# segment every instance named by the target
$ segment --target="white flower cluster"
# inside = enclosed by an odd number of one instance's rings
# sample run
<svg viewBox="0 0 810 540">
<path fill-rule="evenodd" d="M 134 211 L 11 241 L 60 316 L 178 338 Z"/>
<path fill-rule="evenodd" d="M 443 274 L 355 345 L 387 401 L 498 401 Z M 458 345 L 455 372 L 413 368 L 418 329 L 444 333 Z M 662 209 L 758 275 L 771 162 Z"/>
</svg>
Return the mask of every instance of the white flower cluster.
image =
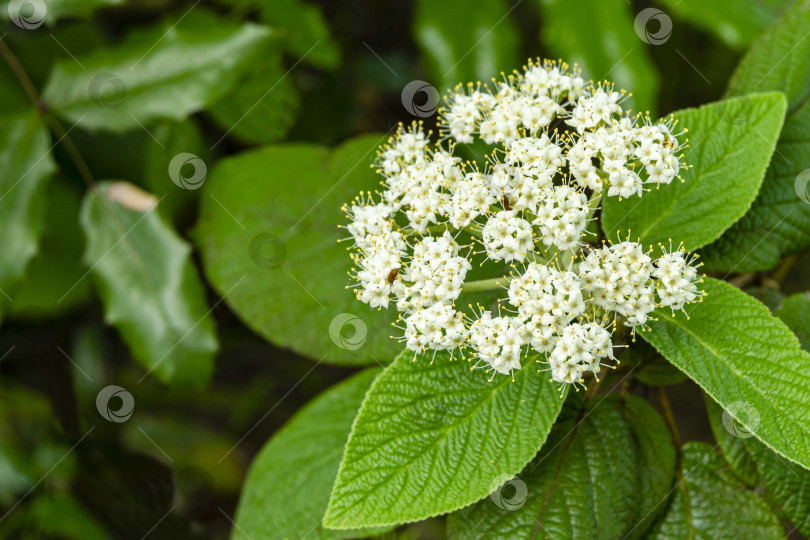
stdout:
<svg viewBox="0 0 810 540">
<path fill-rule="evenodd" d="M 679 175 L 681 142 L 672 120 L 653 124 L 649 117 L 631 116 L 621 109 L 626 93 L 615 91 L 609 83 L 592 84 L 560 62 L 530 62 L 523 70 L 494 83 L 493 90 L 482 84 L 460 86 L 447 97 L 438 122 L 442 140 L 431 144 L 431 134 L 418 123 L 400 129 L 379 151 L 376 167 L 383 180 L 381 193 L 363 194 L 344 208 L 351 223 L 346 227 L 354 241 L 355 285 L 358 300 L 381 309 L 395 303 L 408 349 L 418 352 L 471 350 L 477 365 L 504 375 L 521 368 L 521 358 L 534 350 L 545 362 L 554 382 L 581 383 L 585 372 L 596 374 L 613 355 L 613 335 L 618 328 L 643 329 L 656 306 L 678 310 L 701 297 L 696 285 L 700 279 L 694 257 L 671 248 L 655 261 L 639 243 L 628 241 L 592 247 L 586 236 L 598 237 L 598 228 L 589 228 L 602 196 L 643 196 L 646 184 L 668 184 Z M 490 310 L 456 308 L 461 293 L 507 290 Z M 484 164 L 461 160 L 467 144 L 480 142 L 493 147 Z M 490 269 L 491 279 L 468 281 L 473 264 Z"/>
</svg>

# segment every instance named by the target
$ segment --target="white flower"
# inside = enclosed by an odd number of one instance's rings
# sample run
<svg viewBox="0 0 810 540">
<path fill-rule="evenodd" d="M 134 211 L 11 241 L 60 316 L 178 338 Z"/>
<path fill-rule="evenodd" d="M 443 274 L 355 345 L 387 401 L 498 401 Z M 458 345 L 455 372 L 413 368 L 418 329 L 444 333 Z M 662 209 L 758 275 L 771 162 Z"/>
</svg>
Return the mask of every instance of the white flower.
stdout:
<svg viewBox="0 0 810 540">
<path fill-rule="evenodd" d="M 601 361 L 606 358 L 613 358 L 610 332 L 598 324 L 592 322 L 584 324 L 575 323 L 566 327 L 557 341 L 549 357 L 549 361 L 552 380 L 561 383 L 577 383 L 583 381 L 582 377 L 583 373 L 589 371 L 597 375 L 601 368 Z"/>
<path fill-rule="evenodd" d="M 492 317 L 491 312 L 484 312 L 481 317 L 471 325 L 469 334 L 470 343 L 476 352 L 477 357 L 482 360 L 498 373 L 509 374 L 512 370 L 521 368 L 520 358 L 523 342 L 520 322 L 516 319 L 508 317 Z"/>
<path fill-rule="evenodd" d="M 653 277 L 657 278 L 656 289 L 661 306 L 669 307 L 674 311 L 683 309 L 684 305 L 695 301 L 699 294 L 696 285 L 700 280 L 694 258 L 689 260 L 683 251 L 678 250 L 670 253 L 666 253 L 654 262 L 655 269 L 652 273 Z"/>
<path fill-rule="evenodd" d="M 532 251 L 534 245 L 531 224 L 527 221 L 517 216 L 517 212 L 504 210 L 497 213 L 488 220 L 483 230 L 483 241 L 488 257 L 494 260 L 502 260 L 507 262 L 524 260 L 527 252 Z"/>
</svg>

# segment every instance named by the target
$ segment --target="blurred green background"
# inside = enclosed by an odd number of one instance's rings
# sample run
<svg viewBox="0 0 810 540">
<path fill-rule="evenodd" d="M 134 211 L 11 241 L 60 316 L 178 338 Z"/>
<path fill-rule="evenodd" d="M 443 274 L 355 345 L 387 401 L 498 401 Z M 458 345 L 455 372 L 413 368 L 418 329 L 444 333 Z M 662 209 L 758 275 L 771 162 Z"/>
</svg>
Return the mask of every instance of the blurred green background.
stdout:
<svg viewBox="0 0 810 540">
<path fill-rule="evenodd" d="M 94 265 L 81 261 L 86 247 L 78 212 L 89 182 L 108 179 L 127 181 L 160 198 L 159 212 L 180 237 L 192 242 L 202 190 L 179 188 L 167 173 L 173 158 L 183 151 L 199 157 L 210 171 L 220 159 L 265 144 L 303 142 L 334 146 L 357 134 L 389 132 L 397 123 L 420 119 L 413 111 L 428 95 L 402 96 L 410 81 L 424 81 L 441 90 L 466 80 L 488 81 L 500 71 L 516 70 L 530 57 L 560 58 L 577 63 L 590 78 L 611 80 L 633 92 L 632 108 L 662 114 L 719 99 L 744 49 L 787 8 L 785 0 L 667 0 L 659 2 L 612 0 L 417 0 L 198 0 L 194 2 L 159 0 L 17 0 L 2 5 L 0 82 L 2 197 L 0 204 L 0 279 L 3 320 L 0 329 L 0 538 L 227 538 L 248 464 L 269 437 L 305 402 L 358 370 L 319 363 L 268 343 L 244 324 L 208 285 L 196 251 L 187 270 L 201 276 L 199 296 L 211 310 L 215 324 L 201 331 L 220 344 L 204 384 L 166 385 L 172 374 L 150 374 L 129 344 L 140 339 L 105 323 L 105 286 L 87 276 Z M 684 439 L 704 439 L 710 433 L 703 415 L 689 413 L 703 406 L 697 387 L 685 381 L 673 395 Z M 125 422 L 104 421 L 95 403 L 99 390 L 111 384 L 133 391 L 136 413 Z M 753 292 L 773 306 L 781 297 L 769 274 L 744 277 Z M 781 267 L 782 294 L 809 289 L 810 279 L 789 265 Z M 428 523 L 409 530 L 416 537 L 442 536 L 440 523 Z M 42 122 L 43 141 L 31 136 L 25 122 Z M 136 303 L 138 281 L 119 283 Z M 421 118 L 432 127 L 436 115 Z M 125 65 L 129 76 L 117 77 Z"/>
</svg>

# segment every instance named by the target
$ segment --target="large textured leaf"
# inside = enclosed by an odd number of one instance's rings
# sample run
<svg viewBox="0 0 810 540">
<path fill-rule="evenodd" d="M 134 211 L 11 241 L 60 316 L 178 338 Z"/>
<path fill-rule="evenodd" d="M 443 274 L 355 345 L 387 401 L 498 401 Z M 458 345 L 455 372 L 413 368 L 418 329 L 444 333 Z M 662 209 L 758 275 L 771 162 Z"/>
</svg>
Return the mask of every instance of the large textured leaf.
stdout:
<svg viewBox="0 0 810 540">
<path fill-rule="evenodd" d="M 462 0 L 446 0 L 439 2 L 420 0 L 416 2 L 416 11 L 413 26 L 414 37 L 421 51 L 428 68 L 431 83 L 438 87 L 450 88 L 459 83 L 479 81 L 488 83 L 502 71 L 508 72 L 519 67 L 520 57 L 518 50 L 517 32 L 511 18 L 514 5 L 503 0 L 479 0 L 473 3 Z"/>
<path fill-rule="evenodd" d="M 713 33 L 733 48 L 745 47 L 762 34 L 764 30 L 777 21 L 782 11 L 791 4 L 790 0 L 713 0 L 708 2 L 700 0 L 662 0 L 661 3 L 668 13 Z"/>
<path fill-rule="evenodd" d="M 272 342 L 317 360 L 348 364 L 364 364 L 375 361 L 389 363 L 401 348 L 391 337 L 395 312 L 372 309 L 358 301 L 347 287 L 351 279 L 347 274 L 353 265 L 344 245 L 337 242 L 348 235 L 337 227 L 346 220 L 340 208 L 360 191 L 374 189 L 379 185 L 379 177 L 369 167 L 376 148 L 384 138 L 370 134 L 348 142 L 331 153 L 325 148 L 304 144 L 270 146 L 221 161 L 209 175 L 204 190 L 196 234 L 208 278 L 229 305 L 249 326 Z"/>
<path fill-rule="evenodd" d="M 84 260 L 92 272 L 105 308 L 105 320 L 118 329 L 134 356 L 148 371 L 164 382 L 199 387 L 207 383 L 214 368 L 213 356 L 218 347 L 213 320 L 205 303 L 203 289 L 190 258 L 190 248 L 158 213 L 155 206 L 157 199 L 126 183 L 103 183 L 85 197 L 80 219 L 87 243 Z"/>
<path fill-rule="evenodd" d="M 783 301 L 781 307 L 774 312 L 798 337 L 803 349 L 810 352 L 810 293 L 805 292 L 793 295 Z"/>
<path fill-rule="evenodd" d="M 45 184 L 56 168 L 50 152 L 50 137 L 37 114 L 32 111 L 3 119 L 3 127 L 0 131 L 0 244 L 2 248 L 0 259 L 0 319 L 9 302 L 15 286 L 22 277 L 29 262 L 37 253 L 43 218 L 45 199 Z"/>
<path fill-rule="evenodd" d="M 303 0 L 275 0 L 261 2 L 261 8 L 259 12 L 260 20 L 272 26 L 285 30 L 284 40 L 285 48 L 295 58 L 322 68 L 335 69 L 340 63 L 340 49 L 332 37 L 321 12 L 318 6 Z"/>
<path fill-rule="evenodd" d="M 471 371 L 468 363 L 462 360 L 451 361 L 447 353 L 419 357 L 406 350 L 378 377 L 368 394 L 353 427 L 324 522 L 327 527 L 336 529 L 404 523 L 456 510 L 489 495 L 499 477 L 518 473 L 542 446 L 563 403 L 556 386 L 538 371 L 533 357 L 524 360 L 524 368 L 515 373 L 515 383 L 509 376 L 497 375 L 489 382 L 491 376 L 481 370 Z"/>
<path fill-rule="evenodd" d="M 696 109 L 687 109 L 675 113 L 679 128 L 688 128 L 689 143 L 683 161 L 692 167 L 681 172 L 684 182 L 674 181 L 669 185 L 654 187 L 640 198 L 634 197 L 620 201 L 617 197 L 606 197 L 603 203 L 603 230 L 613 236 L 617 230 L 630 231 L 633 238 L 638 237 L 646 244 L 668 243 L 669 238 L 676 243 L 683 242 L 686 250 L 694 250 L 716 239 L 746 212 L 754 199 L 760 186 L 783 121 L 786 100 L 780 93 L 767 93 L 710 104 Z"/>
<path fill-rule="evenodd" d="M 635 34 L 633 21 L 634 13 L 624 0 L 601 0 L 597 2 L 586 0 L 538 0 L 542 16 L 541 37 L 548 48 L 556 55 L 572 64 L 577 63 L 587 77 L 599 81 L 606 79 L 615 82 L 617 86 L 633 94 L 624 105 L 635 110 L 653 110 L 659 84 L 659 78 L 654 66 L 645 49 L 647 45 Z"/>
<path fill-rule="evenodd" d="M 743 489 L 743 484 L 735 477 L 712 447 L 704 443 L 692 442 L 683 445 L 678 482 L 666 515 L 649 537 L 656 540 L 694 538 L 725 540 L 737 540 L 743 538 L 755 538 L 763 540 L 783 538 L 783 532 L 776 518 L 762 499 L 754 493 Z"/>
<path fill-rule="evenodd" d="M 214 119 L 226 132 L 251 143 L 270 143 L 282 139 L 294 123 L 300 104 L 300 98 L 291 76 L 287 74 L 282 64 L 280 53 L 271 48 L 258 59 L 253 69 L 244 75 L 236 89 L 213 106 L 211 112 Z"/>
<path fill-rule="evenodd" d="M 272 538 L 340 538 L 365 536 L 369 531 L 331 531 L 323 528 L 321 523 L 353 421 L 367 391 L 381 369 L 373 368 L 362 372 L 326 391 L 303 408 L 265 445 L 252 464 L 243 490 L 237 512 L 233 539 Z"/>
<path fill-rule="evenodd" d="M 687 374 L 721 405 L 727 408 L 736 403 L 744 403 L 758 411 L 758 426 L 751 415 L 737 420 L 762 441 L 778 453 L 803 466 L 810 467 L 810 387 L 803 383 L 810 375 L 810 355 L 801 349 L 798 340 L 780 320 L 772 316 L 765 306 L 728 283 L 706 278 L 705 287 L 706 295 L 701 303 L 687 307 L 689 318 L 680 313 L 673 315 L 666 308 L 655 311 L 658 320 L 650 325 L 651 331 L 640 334 L 670 361 Z"/>
<path fill-rule="evenodd" d="M 670 492 L 675 472 L 675 450 L 664 422 L 654 409 L 641 399 L 631 396 L 624 400 L 615 395 L 576 406 L 567 406 L 551 433 L 541 453 L 511 482 L 526 488 L 524 493 L 506 494 L 506 488 L 448 518 L 448 533 L 451 538 L 582 538 L 605 539 L 640 537 L 663 508 L 658 503 Z M 504 505 L 503 497 L 512 507 Z"/>
<path fill-rule="evenodd" d="M 749 212 L 716 242 L 704 249 L 703 256 L 708 269 L 720 271 L 754 272 L 775 267 L 781 257 L 800 251 L 810 245 L 810 205 L 806 202 L 810 189 L 810 176 L 798 177 L 810 165 L 810 65 L 810 40 L 805 38 L 810 31 L 810 2 L 801 0 L 773 27 L 754 43 L 738 67 L 729 85 L 728 96 L 768 90 L 781 90 L 787 95 L 788 105 L 785 124 L 761 189 Z"/>
<path fill-rule="evenodd" d="M 777 501 L 784 515 L 794 523 L 799 531 L 806 536 L 810 534 L 810 471 L 802 468 L 771 451 L 756 439 L 745 436 L 741 438 L 732 426 L 731 432 L 724 424 L 724 413 L 728 422 L 728 414 L 712 400 L 707 397 L 706 404 L 712 430 L 727 460 L 737 474 L 752 487 L 762 483 L 773 499 Z"/>
<path fill-rule="evenodd" d="M 232 88 L 244 72 L 252 68 L 251 62 L 271 34 L 267 28 L 251 24 L 232 26 L 197 9 L 192 11 L 178 23 L 174 19 L 156 27 L 133 33 L 123 44 L 92 52 L 79 58 L 81 65 L 72 59 L 60 62 L 55 67 L 43 93 L 44 100 L 63 117 L 88 129 L 105 129 L 115 131 L 133 130 L 159 117 L 179 120 L 214 103 Z"/>
</svg>

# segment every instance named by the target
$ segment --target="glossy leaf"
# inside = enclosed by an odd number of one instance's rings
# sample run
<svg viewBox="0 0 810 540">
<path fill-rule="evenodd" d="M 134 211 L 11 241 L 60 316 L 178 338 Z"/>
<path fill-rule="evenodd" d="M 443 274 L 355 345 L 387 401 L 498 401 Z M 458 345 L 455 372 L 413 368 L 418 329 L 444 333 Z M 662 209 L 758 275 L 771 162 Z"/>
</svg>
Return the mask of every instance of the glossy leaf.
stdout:
<svg viewBox="0 0 810 540">
<path fill-rule="evenodd" d="M 810 161 L 810 103 L 808 99 L 810 90 L 810 41 L 804 38 L 810 31 L 810 2 L 798 1 L 780 21 L 754 43 L 737 68 L 729 84 L 727 95 L 732 96 L 771 90 L 783 91 L 787 95 L 788 103 L 786 119 L 775 152 L 758 196 L 748 213 L 718 240 L 703 250 L 704 261 L 708 269 L 726 272 L 752 272 L 773 268 L 781 258 L 810 246 L 810 174 L 806 170 Z"/>
<path fill-rule="evenodd" d="M 722 459 L 711 446 L 704 443 L 689 442 L 682 449 L 679 477 L 667 514 L 648 538 L 655 539 L 709 538 L 721 540 L 736 540 L 741 538 L 780 539 L 784 537 L 779 523 L 764 501 L 755 493 L 745 490 L 741 483 L 725 465 Z"/>
<path fill-rule="evenodd" d="M 300 104 L 300 98 L 292 78 L 282 64 L 280 53 L 274 50 L 268 50 L 256 62 L 254 68 L 245 74 L 235 89 L 211 108 L 211 113 L 215 121 L 229 134 L 251 143 L 271 143 L 282 139 L 294 123 Z"/>
<path fill-rule="evenodd" d="M 710 398 L 706 398 L 707 409 L 712 429 L 726 459 L 735 471 L 745 482 L 754 487 L 762 483 L 772 498 L 777 502 L 784 515 L 794 523 L 799 531 L 806 536 L 810 534 L 810 471 L 799 466 L 774 453 L 760 442 L 744 433 L 742 438 L 734 430 L 730 431 L 723 425 L 723 415 L 729 415 Z"/>
<path fill-rule="evenodd" d="M 415 7 L 415 18 L 412 26 L 415 40 L 419 46 L 430 75 L 430 82 L 438 88 L 451 88 L 460 83 L 479 81 L 488 83 L 502 71 L 509 72 L 520 67 L 523 60 L 519 54 L 518 33 L 511 18 L 514 5 L 502 0 L 480 0 L 472 3 L 461 0 L 447 0 L 440 2 L 418 0 Z"/>
<path fill-rule="evenodd" d="M 740 402 L 752 407 L 758 412 L 759 422 L 755 423 L 752 416 L 737 419 L 743 426 L 776 452 L 805 467 L 810 467 L 810 387 L 798 383 L 810 375 L 810 355 L 801 349 L 798 340 L 780 320 L 772 316 L 765 306 L 728 283 L 707 278 L 705 286 L 706 295 L 701 303 L 688 307 L 689 319 L 682 313 L 673 314 L 667 309 L 656 309 L 657 320 L 650 325 L 651 331 L 642 333 L 642 337 L 657 349 L 671 362 L 688 375 L 725 408 Z"/>
<path fill-rule="evenodd" d="M 392 338 L 394 310 L 379 311 L 359 302 L 348 286 L 351 280 L 348 274 L 353 265 L 344 245 L 337 242 L 348 234 L 337 226 L 347 221 L 340 207 L 362 190 L 376 189 L 380 177 L 369 167 L 377 147 L 385 137 L 369 135 L 351 140 L 331 153 L 326 148 L 305 144 L 269 146 L 220 161 L 209 174 L 202 199 L 199 221 L 195 235 L 201 251 L 206 275 L 227 304 L 255 331 L 274 343 L 316 360 L 346 364 L 389 363 L 402 347 Z"/>
<path fill-rule="evenodd" d="M 780 308 L 774 312 L 798 337 L 802 347 L 806 351 L 810 352 L 810 293 L 805 292 L 793 295 L 784 300 Z"/>
<path fill-rule="evenodd" d="M 585 76 L 596 81 L 609 80 L 615 82 L 617 86 L 633 94 L 623 106 L 635 110 L 653 110 L 659 84 L 659 76 L 646 50 L 647 45 L 636 35 L 634 28 L 634 12 L 624 0 L 601 0 L 597 2 L 586 0 L 537 0 L 542 16 L 541 39 L 554 56 L 561 58 L 571 64 L 577 63 Z"/>
<path fill-rule="evenodd" d="M 214 355 L 218 347 L 213 320 L 205 302 L 203 288 L 190 258 L 191 248 L 156 211 L 157 198 L 127 183 L 102 183 L 97 190 L 88 192 L 82 208 L 81 223 L 86 239 L 85 263 L 92 272 L 105 309 L 105 320 L 118 329 L 134 357 L 152 374 L 163 382 L 202 388 L 208 381 L 214 369 Z"/>
<path fill-rule="evenodd" d="M 506 491 L 509 484 L 482 501 L 450 516 L 448 520 L 448 535 L 452 538 L 585 538 L 604 539 L 640 537 L 663 508 L 659 502 L 665 499 L 672 486 L 675 470 L 675 450 L 664 422 L 655 410 L 640 398 L 608 396 L 577 406 L 566 406 L 541 453 L 511 483 L 514 493 Z"/>
<path fill-rule="evenodd" d="M 155 27 L 133 33 L 121 44 L 78 57 L 80 64 L 72 59 L 57 63 L 43 92 L 43 99 L 66 120 L 91 130 L 100 129 L 119 131 L 137 129 L 157 118 L 180 120 L 212 104 L 230 91 L 244 73 L 252 68 L 257 54 L 271 35 L 267 28 L 252 24 L 234 26 L 215 19 L 200 10 L 193 10 L 179 22 L 173 19 Z"/>
<path fill-rule="evenodd" d="M 331 531 L 322 527 L 321 523 L 353 421 L 368 389 L 381 370 L 374 368 L 364 371 L 326 391 L 305 406 L 276 433 L 258 454 L 250 468 L 237 512 L 233 539 L 270 538 L 333 538 L 364 537 L 373 531 Z"/>
<path fill-rule="evenodd" d="M 503 476 L 517 474 L 542 446 L 562 406 L 558 388 L 538 371 L 533 356 L 523 361 L 523 368 L 511 377 L 476 370 L 471 372 L 469 363 L 459 359 L 451 361 L 448 353 L 420 356 L 406 350 L 374 382 L 354 423 L 324 522 L 327 527 L 337 529 L 395 524 L 419 520 L 459 509 L 486 496 L 494 489 L 493 482 Z"/>
<path fill-rule="evenodd" d="M 44 216 L 46 184 L 55 170 L 55 164 L 51 155 L 51 140 L 48 132 L 35 112 L 30 112 L 4 118 L 3 128 L 0 132 L 0 243 L 2 250 L 0 261 L 0 319 L 14 295 L 14 289 L 22 277 L 30 261 L 37 254 Z"/>
<path fill-rule="evenodd" d="M 766 29 L 777 21 L 782 11 L 790 5 L 790 0 L 715 0 L 708 2 L 700 0 L 662 0 L 661 4 L 669 14 L 711 32 L 733 48 L 740 48 L 748 45 L 763 33 Z"/>
<path fill-rule="evenodd" d="M 691 167 L 681 172 L 683 182 L 675 180 L 669 185 L 654 186 L 641 197 L 633 197 L 620 201 L 618 197 L 606 197 L 603 203 L 602 229 L 609 235 L 615 235 L 616 230 L 630 231 L 632 238 L 640 237 L 645 244 L 669 243 L 670 238 L 676 244 L 683 241 L 686 250 L 694 250 L 715 240 L 747 211 L 757 194 L 781 128 L 785 109 L 785 97 L 778 93 L 766 93 L 715 103 L 674 113 L 679 127 L 688 129 L 689 143 L 682 161 Z"/>
</svg>

